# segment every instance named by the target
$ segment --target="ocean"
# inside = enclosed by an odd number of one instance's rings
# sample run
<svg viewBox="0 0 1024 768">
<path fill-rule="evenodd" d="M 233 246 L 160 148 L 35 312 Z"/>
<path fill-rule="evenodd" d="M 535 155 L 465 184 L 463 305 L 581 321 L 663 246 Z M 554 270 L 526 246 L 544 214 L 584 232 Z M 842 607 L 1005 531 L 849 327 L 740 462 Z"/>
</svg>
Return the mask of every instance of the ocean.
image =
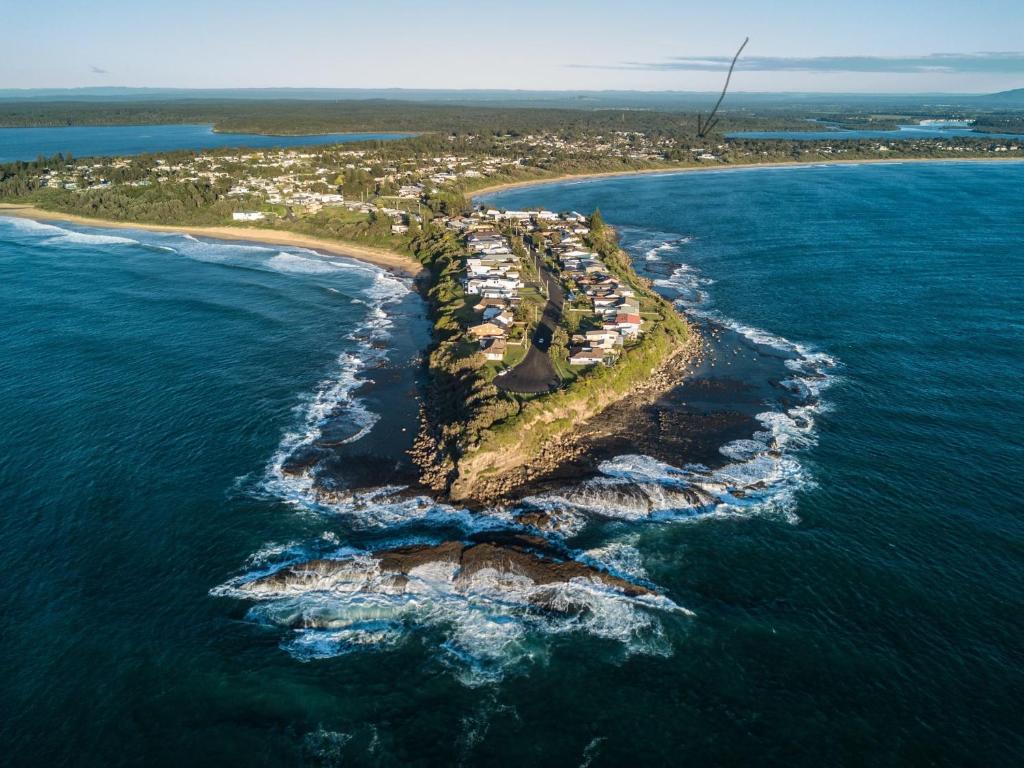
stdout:
<svg viewBox="0 0 1024 768">
<path fill-rule="evenodd" d="M 1024 522 L 1017 492 L 1024 475 L 1024 200 L 1019 163 L 904 163 L 667 174 L 566 182 L 490 195 L 488 205 L 603 212 L 642 273 L 687 312 L 713 351 L 691 382 L 651 409 L 647 438 L 604 446 L 597 475 L 541 490 L 521 504 L 571 513 L 560 541 L 581 559 L 652 586 L 661 597 L 643 602 L 595 591 L 571 595 L 584 609 L 553 615 L 529 609 L 514 585 L 462 594 L 440 588 L 410 596 L 307 593 L 253 597 L 239 587 L 283 565 L 316 556 L 358 558 L 379 547 L 450 540 L 513 527 L 508 509 L 466 511 L 409 491 L 406 452 L 415 434 L 421 354 L 430 336 L 424 306 L 408 282 L 355 262 L 305 251 L 0 218 L 0 549 L 11 581 L 0 602 L 0 743 L 10 764 L 451 765 L 1016 765 L 1024 746 L 1017 707 L 1024 684 Z M 326 495 L 300 470 L 310 452 L 330 463 L 339 486 Z M 692 442 L 683 426 L 710 415 L 717 429 Z"/>
<path fill-rule="evenodd" d="M 268 149 L 398 139 L 413 135 L 406 133 L 354 133 L 276 136 L 257 134 L 215 132 L 210 124 L 156 124 L 152 125 L 44 127 L 38 128 L 0 128 L 0 163 L 34 160 L 41 155 L 50 156 L 60 153 L 79 157 L 132 155 L 180 150 L 197 151 L 205 149 L 236 148 Z"/>
</svg>

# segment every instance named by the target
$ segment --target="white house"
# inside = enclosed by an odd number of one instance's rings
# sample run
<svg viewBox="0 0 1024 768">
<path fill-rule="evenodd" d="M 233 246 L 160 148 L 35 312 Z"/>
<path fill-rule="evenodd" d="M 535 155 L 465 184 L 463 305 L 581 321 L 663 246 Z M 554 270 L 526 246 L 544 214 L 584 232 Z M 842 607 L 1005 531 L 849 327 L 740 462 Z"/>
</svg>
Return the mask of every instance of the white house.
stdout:
<svg viewBox="0 0 1024 768">
<path fill-rule="evenodd" d="M 602 362 L 604 358 L 604 350 L 598 349 L 582 349 L 574 351 L 569 358 L 569 364 L 574 366 L 589 365 L 593 365 Z"/>
</svg>

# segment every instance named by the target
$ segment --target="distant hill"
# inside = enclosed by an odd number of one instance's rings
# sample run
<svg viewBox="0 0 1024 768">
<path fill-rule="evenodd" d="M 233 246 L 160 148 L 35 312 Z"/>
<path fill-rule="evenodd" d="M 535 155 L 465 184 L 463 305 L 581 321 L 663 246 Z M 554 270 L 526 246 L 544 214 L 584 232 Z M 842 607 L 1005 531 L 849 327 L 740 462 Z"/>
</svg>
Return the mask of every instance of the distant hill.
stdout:
<svg viewBox="0 0 1024 768">
<path fill-rule="evenodd" d="M 671 112 L 709 109 L 717 97 L 717 92 L 603 90 L 599 91 L 554 90 L 548 91 L 527 90 L 384 89 L 283 88 L 215 89 L 87 87 L 58 89 L 0 89 L 0 102 L 59 102 L 63 101 L 109 103 L 291 101 L 377 101 L 498 107 L 533 107 L 595 110 L 610 109 L 653 110 Z M 725 110 L 795 109 L 800 110 L 876 110 L 887 113 L 924 112 L 995 102 L 995 96 L 975 94 L 909 94 L 763 92 L 745 92 L 736 90 L 729 94 Z"/>
<path fill-rule="evenodd" d="M 989 98 L 1002 104 L 1009 105 L 1017 105 L 1024 106 L 1024 88 L 1015 89 L 991 94 Z"/>
</svg>

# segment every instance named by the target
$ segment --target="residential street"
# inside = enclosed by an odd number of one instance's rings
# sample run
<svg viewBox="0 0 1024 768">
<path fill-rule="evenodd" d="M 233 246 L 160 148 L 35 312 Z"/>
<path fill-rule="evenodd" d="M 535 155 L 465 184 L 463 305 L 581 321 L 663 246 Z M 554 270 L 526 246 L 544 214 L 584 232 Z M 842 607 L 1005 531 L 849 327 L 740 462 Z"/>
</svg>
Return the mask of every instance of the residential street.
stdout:
<svg viewBox="0 0 1024 768">
<path fill-rule="evenodd" d="M 557 386 L 559 381 L 548 352 L 554 331 L 560 321 L 563 307 L 563 291 L 558 281 L 542 263 L 539 271 L 548 288 L 549 296 L 540 321 L 531 340 L 531 346 L 522 362 L 506 374 L 496 378 L 494 382 L 497 387 L 505 391 L 523 393 L 536 393 L 545 392 Z"/>
</svg>

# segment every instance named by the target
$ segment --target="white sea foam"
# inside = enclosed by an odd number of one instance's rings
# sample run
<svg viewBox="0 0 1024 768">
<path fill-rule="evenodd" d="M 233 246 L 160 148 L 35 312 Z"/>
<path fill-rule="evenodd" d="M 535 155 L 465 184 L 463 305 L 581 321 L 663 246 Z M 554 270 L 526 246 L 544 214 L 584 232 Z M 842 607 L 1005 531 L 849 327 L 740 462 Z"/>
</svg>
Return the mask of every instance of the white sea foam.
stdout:
<svg viewBox="0 0 1024 768">
<path fill-rule="evenodd" d="M 629 247 L 631 251 L 642 254 L 642 258 L 646 261 L 660 261 L 663 254 L 681 250 L 682 247 L 694 241 L 692 236 L 686 236 L 665 232 L 653 232 L 625 227 L 622 232 L 631 240 Z"/>
<path fill-rule="evenodd" d="M 559 495 L 558 501 L 601 516 L 628 519 L 689 519 L 725 514 L 768 514 L 795 523 L 797 492 L 813 486 L 813 480 L 798 459 L 798 452 L 816 444 L 815 417 L 823 409 L 819 402 L 811 402 L 782 410 L 764 411 L 756 417 L 763 428 L 747 439 L 739 439 L 721 446 L 720 453 L 730 461 L 714 470 L 700 464 L 678 468 L 645 456 L 621 456 L 600 466 L 601 476 Z"/>
<path fill-rule="evenodd" d="M 267 467 L 259 491 L 281 499 L 302 510 L 343 516 L 355 528 L 378 528 L 415 523 L 447 525 L 455 524 L 474 529 L 494 527 L 496 520 L 477 520 L 469 511 L 440 504 L 425 496 L 409 497 L 401 487 L 382 487 L 353 494 L 342 488 L 326 491 L 315 484 L 317 465 L 297 473 L 285 471 L 289 459 L 313 448 L 322 437 L 327 424 L 342 421 L 351 427 L 351 434 L 333 443 L 353 443 L 368 435 L 380 419 L 355 392 L 371 380 L 366 371 L 386 357 L 379 343 L 389 338 L 392 322 L 387 307 L 405 298 L 410 290 L 409 282 L 371 266 L 348 262 L 318 261 L 332 270 L 357 270 L 372 276 L 371 283 L 361 291 L 368 313 L 358 328 L 346 336 L 356 347 L 338 356 L 334 370 L 316 389 L 305 395 L 297 407 L 295 423 L 283 436 Z M 273 258 L 291 268 L 309 270 L 307 263 L 315 260 L 302 256 L 282 261 L 279 254 Z"/>
<path fill-rule="evenodd" d="M 382 621 L 355 622 L 340 630 L 297 630 L 294 636 L 282 643 L 282 648 L 294 657 L 302 661 L 312 661 L 360 651 L 392 649 L 403 639 L 404 632 L 400 624 Z"/>
<path fill-rule="evenodd" d="M 560 491 L 526 500 L 531 506 L 572 509 L 592 517 L 633 521 L 684 521 L 724 515 L 771 515 L 795 523 L 795 492 L 809 485 L 810 480 L 798 461 L 792 457 L 778 452 L 774 436 L 762 440 L 752 440 L 726 446 L 724 452 L 735 460 L 715 470 L 698 464 L 679 469 L 643 455 L 623 455 L 599 465 L 601 475 Z"/>
<path fill-rule="evenodd" d="M 47 237 L 46 243 L 51 244 L 65 243 L 83 245 L 114 245 L 125 244 L 132 245 L 139 244 L 138 240 L 124 236 L 103 234 L 95 232 L 83 232 L 51 224 L 23 218 L 12 217 L 4 220 L 9 222 L 14 229 L 27 233 L 42 235 Z"/>
<path fill-rule="evenodd" d="M 691 238 L 679 238 L 681 239 L 665 241 L 644 250 L 644 259 L 648 261 L 659 261 L 662 253 L 673 251 L 681 245 L 690 242 Z"/>
<path fill-rule="evenodd" d="M 523 500 L 531 507 L 561 512 L 569 510 L 595 517 L 636 521 L 649 520 L 689 520 L 722 515 L 771 515 L 795 523 L 797 493 L 813 485 L 813 480 L 798 459 L 799 452 L 816 444 L 815 418 L 828 407 L 818 396 L 832 379 L 820 370 L 836 365 L 830 356 L 813 353 L 782 339 L 772 346 L 800 354 L 790 369 L 813 371 L 805 376 L 794 376 L 789 389 L 802 395 L 802 402 L 789 408 L 763 411 L 756 417 L 762 428 L 748 438 L 735 440 L 720 447 L 719 452 L 729 461 L 714 469 L 701 465 L 672 466 L 647 456 L 626 455 L 601 463 L 599 476 L 559 491 Z"/>
<path fill-rule="evenodd" d="M 381 571 L 374 558 L 359 553 L 321 578 L 308 579 L 293 588 L 252 591 L 250 573 L 218 588 L 213 593 L 255 601 L 248 615 L 251 620 L 289 629 L 281 647 L 298 658 L 309 660 L 365 649 L 391 648 L 412 632 L 440 632 L 444 636 L 436 646 L 437 658 L 469 686 L 500 680 L 509 669 L 546 653 L 545 637 L 573 633 L 587 634 L 619 642 L 627 653 L 666 654 L 670 652 L 659 616 L 668 612 L 684 616 L 693 614 L 665 597 L 656 595 L 632 597 L 593 579 L 578 577 L 563 583 L 540 585 L 524 575 L 484 568 L 470 575 L 462 574 L 456 563 L 436 562 L 412 569 L 402 581 Z"/>
<path fill-rule="evenodd" d="M 634 546 L 624 541 L 612 541 L 604 545 L 589 549 L 579 555 L 577 559 L 588 564 L 599 566 L 618 576 L 637 581 L 648 581 L 648 573 L 644 567 L 641 552 Z"/>
<path fill-rule="evenodd" d="M 668 289 L 675 292 L 677 301 L 692 309 L 704 306 L 710 303 L 710 294 L 705 289 L 714 282 L 709 278 L 701 276 L 696 270 L 688 265 L 684 264 L 675 268 L 670 276 L 665 278 L 656 278 L 653 282 L 656 287 Z"/>
<path fill-rule="evenodd" d="M 830 407 L 821 397 L 834 380 L 838 361 L 829 354 L 733 319 L 713 308 L 713 300 L 706 287 L 714 283 L 691 265 L 682 263 L 668 277 L 654 280 L 656 286 L 667 291 L 686 314 L 727 328 L 743 336 L 752 343 L 784 353 L 786 367 L 794 374 L 781 382 L 799 401 L 795 406 L 767 411 L 756 416 L 763 428 L 749 439 L 736 440 L 720 447 L 720 453 L 731 462 L 714 471 L 693 469 L 693 476 L 687 479 L 688 487 L 708 492 L 712 500 L 697 512 L 703 514 L 768 512 L 794 521 L 796 492 L 813 482 L 798 460 L 797 453 L 815 443 L 815 418 Z M 657 486 L 678 487 L 679 473 L 662 471 Z M 660 514 L 660 498 L 651 501 L 651 513 Z"/>
<path fill-rule="evenodd" d="M 140 244 L 138 240 L 127 237 L 89 233 L 77 232 L 69 230 L 55 239 L 59 242 L 65 242 L 77 244 L 92 245 L 117 245 L 121 244 L 132 245 Z"/>
<path fill-rule="evenodd" d="M 282 251 L 275 255 L 266 262 L 266 266 L 273 270 L 286 273 L 311 275 L 335 273 L 346 266 L 343 264 L 322 259 L 305 257 L 298 254 Z"/>
</svg>

